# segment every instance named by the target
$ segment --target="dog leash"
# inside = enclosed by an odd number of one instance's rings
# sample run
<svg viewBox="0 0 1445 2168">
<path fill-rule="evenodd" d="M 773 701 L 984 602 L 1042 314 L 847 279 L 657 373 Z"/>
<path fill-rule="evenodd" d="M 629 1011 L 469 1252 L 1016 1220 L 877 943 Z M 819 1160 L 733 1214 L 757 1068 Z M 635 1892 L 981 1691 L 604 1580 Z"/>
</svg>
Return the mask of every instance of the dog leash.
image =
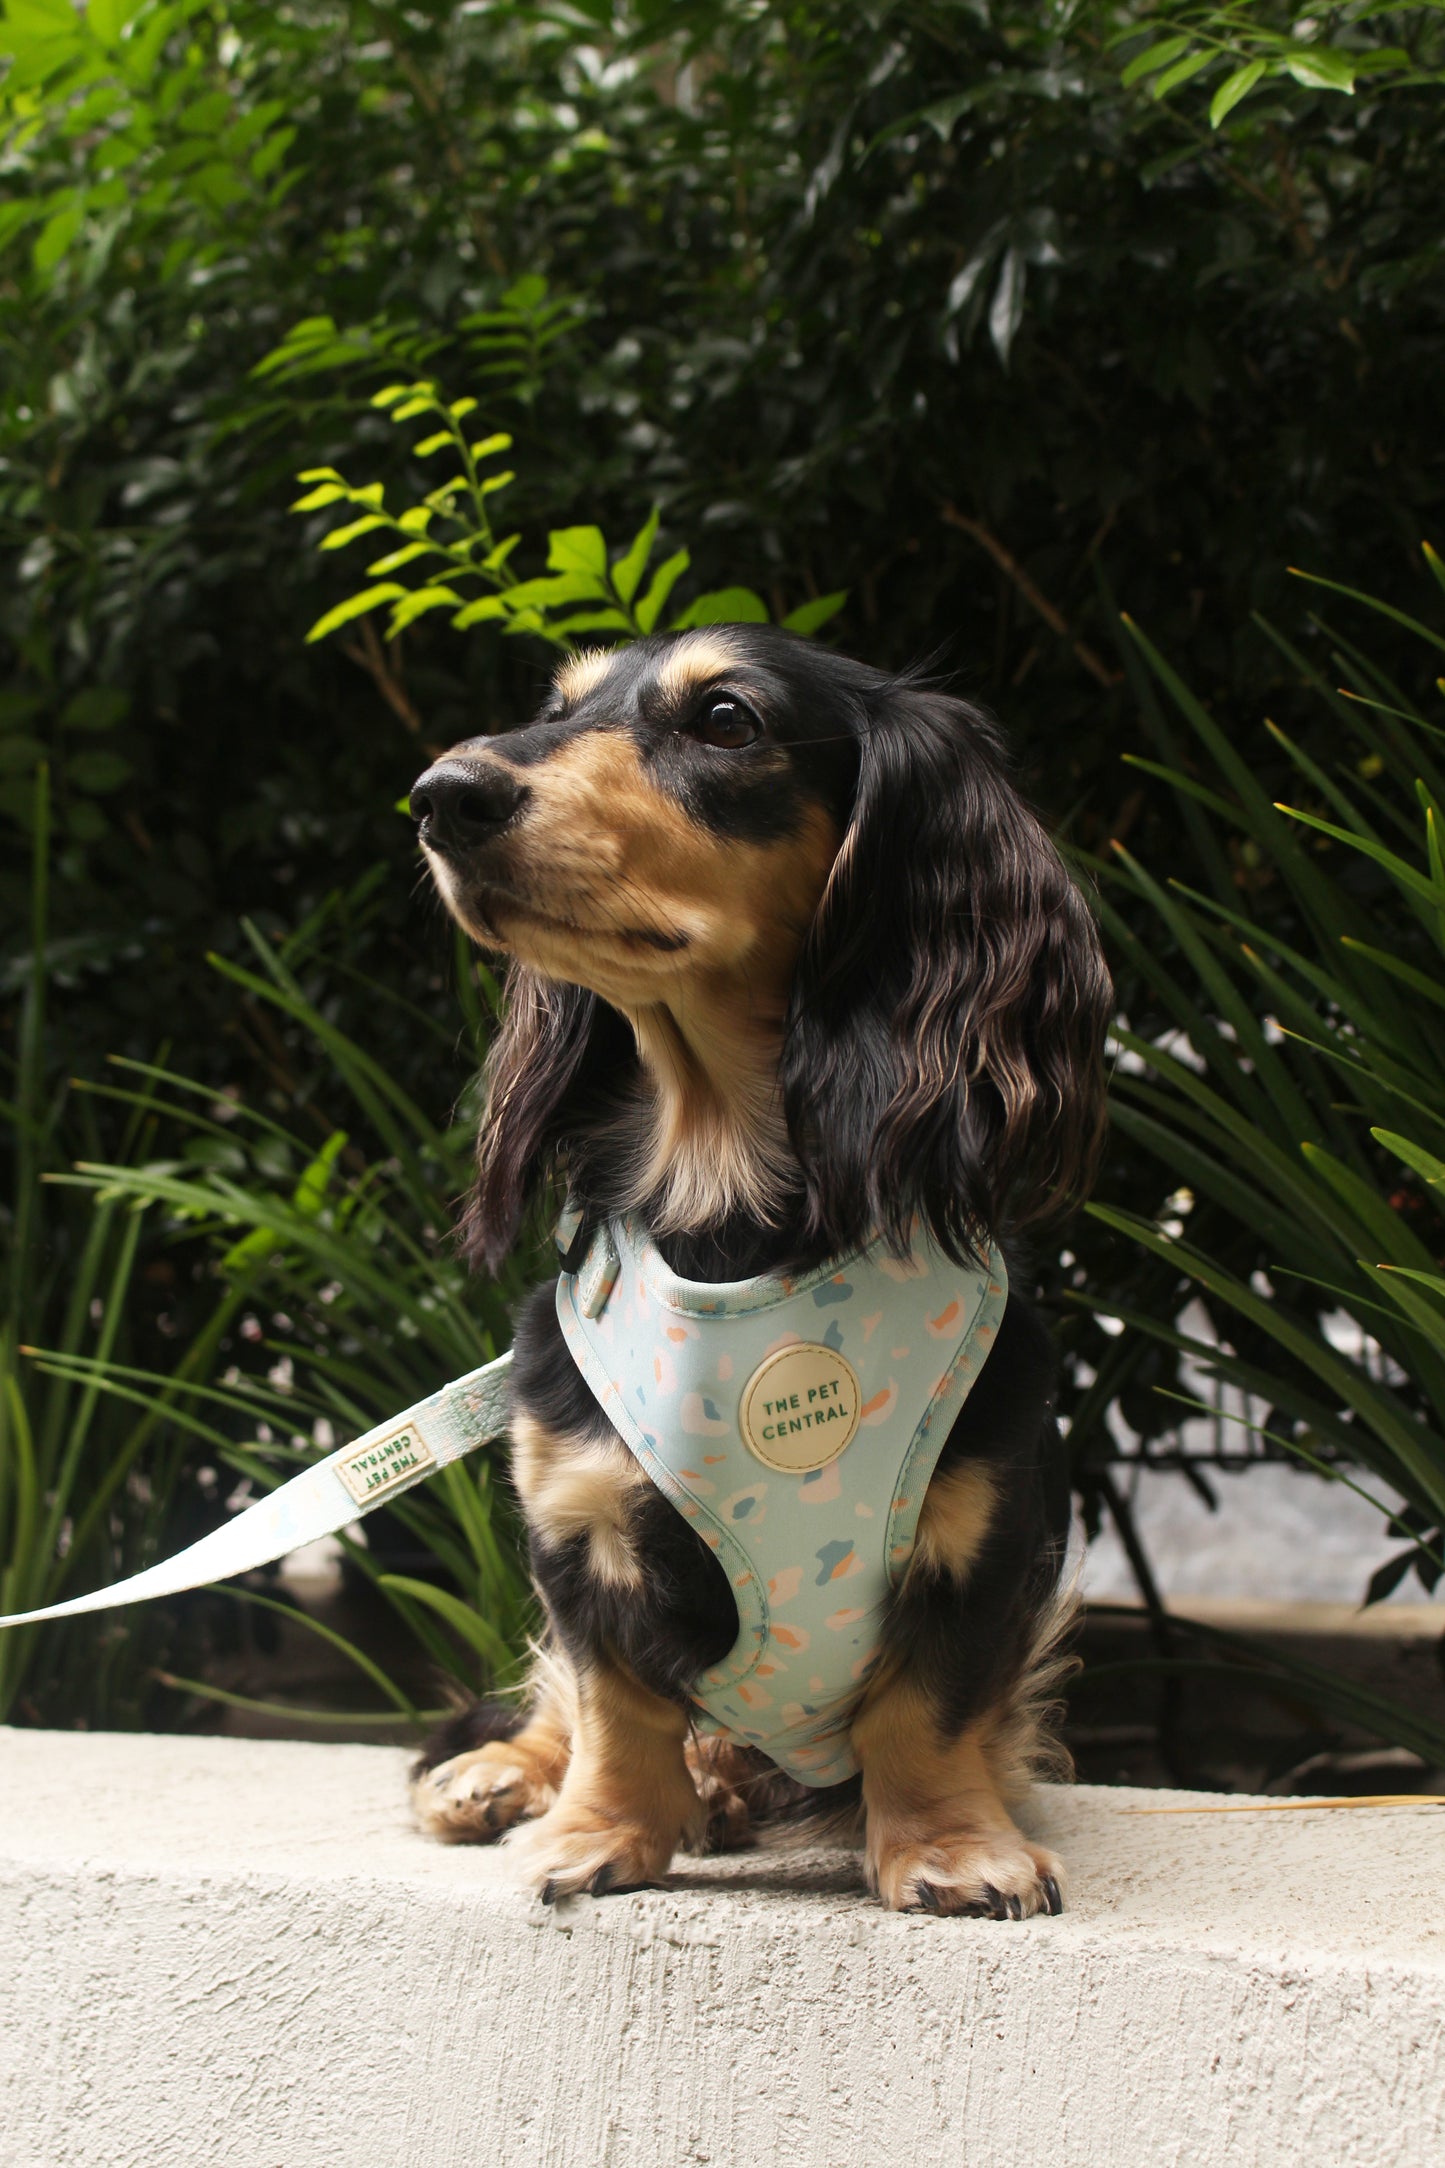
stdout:
<svg viewBox="0 0 1445 2168">
<path fill-rule="evenodd" d="M 183 1551 L 111 1586 L 54 1605 L 0 1619 L 0 1629 L 67 1617 L 178 1593 L 223 1580 L 273 1562 L 315 1539 L 338 1531 L 504 1432 L 508 1421 L 510 1352 L 448 1385 L 306 1469 Z"/>
</svg>

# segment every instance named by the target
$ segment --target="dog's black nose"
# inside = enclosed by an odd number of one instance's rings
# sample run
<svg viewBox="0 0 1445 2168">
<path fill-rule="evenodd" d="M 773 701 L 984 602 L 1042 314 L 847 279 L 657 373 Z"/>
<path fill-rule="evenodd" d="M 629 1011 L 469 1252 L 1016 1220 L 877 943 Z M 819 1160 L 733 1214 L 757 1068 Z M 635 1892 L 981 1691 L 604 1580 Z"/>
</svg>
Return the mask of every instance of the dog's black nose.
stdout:
<svg viewBox="0 0 1445 2168">
<path fill-rule="evenodd" d="M 530 794 L 528 786 L 499 765 L 443 760 L 426 771 L 411 788 L 410 808 L 423 840 L 444 852 L 462 852 L 491 840 L 507 823 Z"/>
</svg>

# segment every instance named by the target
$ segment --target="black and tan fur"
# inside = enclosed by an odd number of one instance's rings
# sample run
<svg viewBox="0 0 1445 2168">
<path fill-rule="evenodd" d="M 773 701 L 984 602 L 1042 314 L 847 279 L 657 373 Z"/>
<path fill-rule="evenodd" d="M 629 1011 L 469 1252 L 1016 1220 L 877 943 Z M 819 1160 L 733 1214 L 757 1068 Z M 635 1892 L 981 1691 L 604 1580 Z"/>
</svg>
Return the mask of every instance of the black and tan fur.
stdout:
<svg viewBox="0 0 1445 2168">
<path fill-rule="evenodd" d="M 529 727 L 457 746 L 413 790 L 423 847 L 446 905 L 481 945 L 510 955 L 509 1013 L 494 1049 L 465 1242 L 477 1263 L 499 1262 L 539 1186 L 559 1175 L 586 1219 L 637 1208 L 676 1272 L 704 1280 L 807 1267 L 877 1238 L 901 1252 L 917 1216 L 955 1256 L 991 1236 L 1012 1239 L 1086 1183 L 1099 1133 L 1108 984 L 1091 918 L 1044 831 L 1014 790 L 994 725 L 963 703 L 767 628 L 731 625 L 570 659 Z M 546 1286 L 517 1321 L 513 1467 L 549 1628 L 525 1713 L 471 1710 L 443 1729 L 417 1766 L 413 1799 L 424 1827 L 450 1840 L 508 1839 L 527 1877 L 546 1896 L 656 1880 L 681 1844 L 745 1842 L 752 1828 L 809 1803 L 861 1810 L 870 1882 L 888 1906 L 1015 1916 L 1059 1908 L 1059 1862 L 1021 1836 L 1008 1809 L 1048 1754 L 1046 1709 L 1065 1610 L 1057 1594 L 1067 1522 L 1048 1337 L 1026 1300 L 1012 1294 L 992 1355 L 950 1434 L 923 1506 L 916 1551 L 887 1622 L 884 1652 L 852 1726 L 862 1776 L 836 1795 L 807 1795 L 752 1752 L 690 1734 L 688 1686 L 733 1645 L 737 1612 L 720 1562 L 639 1469 L 570 1361 Z"/>
</svg>

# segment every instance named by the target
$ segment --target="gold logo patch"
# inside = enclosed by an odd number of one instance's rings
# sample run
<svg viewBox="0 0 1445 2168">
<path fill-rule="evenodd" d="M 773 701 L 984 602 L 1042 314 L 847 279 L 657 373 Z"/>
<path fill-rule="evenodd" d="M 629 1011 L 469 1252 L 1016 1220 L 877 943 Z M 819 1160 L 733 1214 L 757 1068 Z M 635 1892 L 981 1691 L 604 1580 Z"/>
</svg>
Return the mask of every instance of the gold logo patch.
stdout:
<svg viewBox="0 0 1445 2168">
<path fill-rule="evenodd" d="M 856 1373 L 843 1355 L 818 1343 L 796 1343 L 771 1353 L 751 1376 L 743 1392 L 739 1414 L 741 1433 L 749 1451 L 766 1466 L 781 1472 L 804 1474 L 823 1468 L 838 1457 L 852 1440 L 860 1421 L 861 1395 Z"/>
<path fill-rule="evenodd" d="M 359 1506 L 366 1508 L 393 1491 L 409 1486 L 422 1472 L 437 1465 L 433 1455 L 416 1424 L 408 1424 L 381 1440 L 361 1444 L 336 1460 L 333 1465 L 345 1488 Z"/>
</svg>

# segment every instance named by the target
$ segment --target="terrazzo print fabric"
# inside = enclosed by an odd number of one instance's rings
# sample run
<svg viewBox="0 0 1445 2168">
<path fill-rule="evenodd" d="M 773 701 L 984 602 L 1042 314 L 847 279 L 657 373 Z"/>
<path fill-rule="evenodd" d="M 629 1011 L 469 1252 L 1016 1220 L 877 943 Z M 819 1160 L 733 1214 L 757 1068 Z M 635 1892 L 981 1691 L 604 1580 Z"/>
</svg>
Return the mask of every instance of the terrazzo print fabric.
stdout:
<svg viewBox="0 0 1445 2168">
<path fill-rule="evenodd" d="M 992 1346 L 1008 1293 L 1003 1258 L 993 1252 L 986 1268 L 958 1266 L 924 1241 L 906 1262 L 871 1253 L 793 1281 L 771 1277 L 719 1285 L 684 1281 L 671 1272 L 641 1227 L 626 1219 L 601 1229 L 580 1269 L 558 1279 L 557 1312 L 572 1354 L 608 1416 L 651 1477 L 718 1554 L 729 1574 L 739 1609 L 740 1634 L 729 1656 L 695 1683 L 699 1725 L 761 1748 L 782 1768 L 809 1786 L 828 1786 L 856 1772 L 848 1726 L 877 1651 L 885 1606 L 911 1555 L 923 1496 L 950 1426 Z"/>
</svg>

